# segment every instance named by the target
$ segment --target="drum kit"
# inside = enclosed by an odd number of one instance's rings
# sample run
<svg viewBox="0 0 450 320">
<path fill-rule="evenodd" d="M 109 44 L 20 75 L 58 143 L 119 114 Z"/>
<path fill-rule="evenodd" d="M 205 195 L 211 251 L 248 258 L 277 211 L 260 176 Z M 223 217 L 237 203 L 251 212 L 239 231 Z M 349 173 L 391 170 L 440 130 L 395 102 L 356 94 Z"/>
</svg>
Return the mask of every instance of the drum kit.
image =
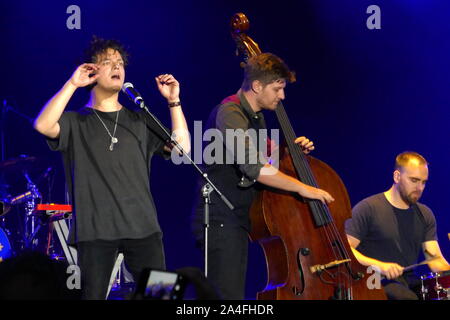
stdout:
<svg viewBox="0 0 450 320">
<path fill-rule="evenodd" d="M 72 206 L 67 204 L 51 204 L 54 178 L 53 169 L 48 162 L 36 157 L 25 155 L 13 158 L 6 158 L 6 128 L 8 123 L 7 118 L 8 113 L 12 113 L 29 124 L 33 123 L 33 118 L 21 112 L 18 108 L 11 105 L 6 99 L 0 106 L 0 263 L 5 259 L 22 254 L 27 251 L 40 251 L 55 260 L 62 260 L 69 265 L 77 265 L 77 252 L 75 248 L 68 245 L 67 241 L 72 220 Z M 115 264 L 108 291 L 120 291 L 122 285 L 131 282 L 131 276 L 122 263 L 123 256 L 119 255 Z"/>
<path fill-rule="evenodd" d="M 40 207 L 45 199 L 37 186 L 51 183 L 51 167 L 46 167 L 44 162 L 35 157 L 23 155 L 16 158 L 13 158 L 0 162 L 0 261 L 29 250 L 44 252 L 55 259 L 64 259 L 60 247 L 52 236 L 53 231 L 52 222 L 58 219 L 70 219 L 70 210 L 65 209 L 63 216 L 60 210 L 44 210 Z M 10 194 L 11 189 L 18 191 L 15 195 Z M 10 186 L 7 182 L 14 184 Z"/>
<path fill-rule="evenodd" d="M 450 271 L 447 271 L 439 273 L 430 273 L 426 275 L 421 276 L 421 294 L 423 300 L 450 300 Z"/>
<path fill-rule="evenodd" d="M 77 252 L 75 248 L 68 246 L 67 241 L 72 219 L 72 206 L 67 204 L 44 203 L 51 199 L 52 169 L 47 163 L 35 157 L 23 155 L 19 157 L 0 162 L 0 263 L 6 259 L 20 254 L 26 251 L 40 251 L 55 260 L 63 260 L 69 265 L 77 265 Z M 132 283 L 131 276 L 124 266 L 122 266 L 123 255 L 119 255 L 116 261 L 109 285 L 108 292 L 120 292 L 123 288 L 128 289 L 125 283 Z M 39 189 L 45 189 L 46 184 L 48 188 L 48 195 L 44 196 Z M 9 194 L 11 188 L 18 193 L 14 197 Z M 15 185 L 11 186 L 5 182 L 7 181 Z M 22 180 L 20 188 L 18 180 Z"/>
</svg>

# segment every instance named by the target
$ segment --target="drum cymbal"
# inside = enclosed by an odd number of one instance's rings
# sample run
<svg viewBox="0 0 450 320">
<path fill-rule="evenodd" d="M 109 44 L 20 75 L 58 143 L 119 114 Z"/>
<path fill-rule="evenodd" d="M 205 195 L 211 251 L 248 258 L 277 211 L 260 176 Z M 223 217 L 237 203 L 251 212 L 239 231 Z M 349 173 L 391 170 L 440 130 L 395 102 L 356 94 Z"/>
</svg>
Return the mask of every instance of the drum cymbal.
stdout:
<svg viewBox="0 0 450 320">
<path fill-rule="evenodd" d="M 10 173 L 15 172 L 28 171 L 42 166 L 42 161 L 37 158 L 32 156 L 22 155 L 21 156 L 14 158 L 9 159 L 2 162 L 0 162 L 0 173 Z"/>
</svg>

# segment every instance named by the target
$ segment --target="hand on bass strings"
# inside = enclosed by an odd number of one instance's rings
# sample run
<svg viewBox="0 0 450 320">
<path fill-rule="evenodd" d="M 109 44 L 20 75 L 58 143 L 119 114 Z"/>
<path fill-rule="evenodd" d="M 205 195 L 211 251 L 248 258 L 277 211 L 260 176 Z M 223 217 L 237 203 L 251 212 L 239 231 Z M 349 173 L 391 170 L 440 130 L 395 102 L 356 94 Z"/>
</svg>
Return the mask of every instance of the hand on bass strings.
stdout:
<svg viewBox="0 0 450 320">
<path fill-rule="evenodd" d="M 315 149 L 313 142 L 313 141 L 310 140 L 303 136 L 302 137 L 298 137 L 294 142 L 299 145 L 304 153 L 304 154 L 308 154 Z"/>
<path fill-rule="evenodd" d="M 324 190 L 317 188 L 304 184 L 303 183 L 303 188 L 300 189 L 298 193 L 303 197 L 311 199 L 320 200 L 322 203 L 327 204 L 331 203 L 335 200 L 329 193 Z"/>
</svg>

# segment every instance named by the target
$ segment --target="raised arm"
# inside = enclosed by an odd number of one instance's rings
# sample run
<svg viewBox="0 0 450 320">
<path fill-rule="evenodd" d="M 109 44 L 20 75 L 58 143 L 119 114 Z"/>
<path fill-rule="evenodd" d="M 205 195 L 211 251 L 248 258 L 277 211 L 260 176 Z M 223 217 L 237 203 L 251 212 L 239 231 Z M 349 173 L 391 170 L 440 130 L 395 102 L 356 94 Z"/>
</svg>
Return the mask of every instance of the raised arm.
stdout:
<svg viewBox="0 0 450 320">
<path fill-rule="evenodd" d="M 155 78 L 156 83 L 161 94 L 167 101 L 170 107 L 170 111 L 172 127 L 172 134 L 175 140 L 179 143 L 186 153 L 190 153 L 190 139 L 188 127 L 186 121 L 184 114 L 182 110 L 179 96 L 180 92 L 180 87 L 179 83 L 172 75 L 168 74 L 164 74 L 159 76 Z M 171 106 L 172 103 L 175 106 Z"/>
<path fill-rule="evenodd" d="M 34 122 L 34 127 L 37 131 L 46 136 L 51 138 L 55 138 L 59 137 L 60 129 L 58 122 L 68 103 L 77 88 L 89 85 L 95 82 L 99 75 L 94 74 L 98 69 L 98 67 L 94 64 L 87 63 L 79 66 L 68 81 L 64 85 L 46 104 L 42 109 L 39 115 Z"/>
</svg>

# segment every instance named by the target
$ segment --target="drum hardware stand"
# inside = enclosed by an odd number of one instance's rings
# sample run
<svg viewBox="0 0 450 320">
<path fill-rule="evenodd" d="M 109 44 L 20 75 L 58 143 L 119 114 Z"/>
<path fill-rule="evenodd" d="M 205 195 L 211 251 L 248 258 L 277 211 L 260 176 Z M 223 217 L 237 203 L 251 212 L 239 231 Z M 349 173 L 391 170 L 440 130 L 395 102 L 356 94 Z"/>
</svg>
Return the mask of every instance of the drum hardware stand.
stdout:
<svg viewBox="0 0 450 320">
<path fill-rule="evenodd" d="M 24 175 L 28 182 L 27 185 L 27 192 L 8 199 L 4 200 L 4 205 L 11 207 L 22 203 L 26 204 L 24 208 L 25 212 L 24 221 L 21 239 L 22 244 L 21 249 L 35 249 L 34 245 L 38 243 L 34 243 L 35 237 L 39 230 L 41 226 L 37 221 L 34 211 L 36 203 L 36 199 L 43 199 L 36 185 L 32 181 L 26 172 L 23 172 Z M 5 229 L 10 236 L 9 230 Z"/>
<path fill-rule="evenodd" d="M 426 300 L 428 292 L 428 290 L 429 289 L 425 288 L 424 281 L 426 278 L 426 276 L 422 276 L 420 277 L 421 281 L 421 288 L 422 300 Z"/>
<path fill-rule="evenodd" d="M 435 286 L 434 288 L 437 294 L 437 300 L 442 300 L 449 299 L 450 295 L 450 290 L 445 288 L 439 283 L 439 279 L 441 276 L 441 274 L 440 273 L 436 273 L 434 274 L 435 278 Z M 440 295 L 440 294 L 444 293 L 446 296 L 445 298 L 441 298 Z"/>
<path fill-rule="evenodd" d="M 0 152 L 0 160 L 1 162 L 5 161 L 6 157 L 6 142 L 5 135 L 7 119 L 8 112 L 12 112 L 18 116 L 26 120 L 31 124 L 34 122 L 33 118 L 19 111 L 14 107 L 8 103 L 7 99 L 4 99 L 1 106 L 0 129 L 0 143 L 1 147 Z M 6 219 L 3 215 L 0 219 L 0 226 L 5 230 L 8 235 L 11 235 L 11 233 L 6 227 L 5 229 L 6 223 Z"/>
<path fill-rule="evenodd" d="M 444 275 L 438 272 L 437 272 L 430 272 L 429 274 L 420 276 L 421 282 L 421 294 L 423 300 L 450 300 L 450 288 L 446 287 L 440 283 L 439 279 Z M 426 280 L 432 280 L 432 284 L 428 287 L 425 283 Z M 437 297 L 435 299 L 431 299 L 434 295 Z M 440 295 L 445 294 L 445 297 Z"/>
<path fill-rule="evenodd" d="M 37 244 L 37 240 L 35 237 L 40 228 L 40 224 L 37 224 L 37 220 L 34 214 L 35 209 L 36 205 L 36 199 L 43 199 L 36 185 L 32 181 L 29 176 L 27 172 L 24 172 L 24 175 L 27 181 L 27 189 L 30 195 L 25 203 L 25 234 L 24 232 L 25 240 L 25 248 L 32 249 L 36 248 Z"/>
</svg>

